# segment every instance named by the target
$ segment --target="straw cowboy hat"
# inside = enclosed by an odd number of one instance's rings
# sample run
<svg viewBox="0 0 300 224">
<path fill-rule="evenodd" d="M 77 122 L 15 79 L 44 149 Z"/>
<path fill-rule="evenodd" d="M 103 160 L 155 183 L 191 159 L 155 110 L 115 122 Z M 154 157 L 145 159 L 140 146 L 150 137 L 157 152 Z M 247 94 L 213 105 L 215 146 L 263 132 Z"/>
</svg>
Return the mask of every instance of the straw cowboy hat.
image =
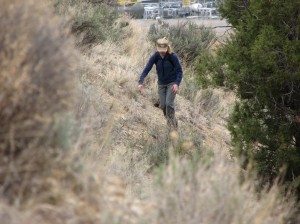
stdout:
<svg viewBox="0 0 300 224">
<path fill-rule="evenodd" d="M 167 51 L 169 46 L 169 40 L 165 37 L 158 39 L 156 43 L 157 51 Z"/>
</svg>

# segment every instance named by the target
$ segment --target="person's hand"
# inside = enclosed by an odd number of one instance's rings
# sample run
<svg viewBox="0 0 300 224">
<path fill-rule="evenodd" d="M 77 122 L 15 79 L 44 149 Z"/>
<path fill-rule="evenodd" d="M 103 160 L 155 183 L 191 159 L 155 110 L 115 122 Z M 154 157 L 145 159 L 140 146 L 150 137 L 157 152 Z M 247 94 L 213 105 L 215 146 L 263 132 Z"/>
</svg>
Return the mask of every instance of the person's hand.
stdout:
<svg viewBox="0 0 300 224">
<path fill-rule="evenodd" d="M 296 121 L 296 123 L 300 124 L 300 115 L 296 115 L 295 119 Z"/>
<path fill-rule="evenodd" d="M 138 87 L 138 89 L 141 93 L 144 87 L 143 84 L 139 84 Z"/>
<path fill-rule="evenodd" d="M 173 93 L 177 93 L 178 89 L 179 91 L 179 86 L 177 84 L 173 84 L 172 89 Z"/>
</svg>

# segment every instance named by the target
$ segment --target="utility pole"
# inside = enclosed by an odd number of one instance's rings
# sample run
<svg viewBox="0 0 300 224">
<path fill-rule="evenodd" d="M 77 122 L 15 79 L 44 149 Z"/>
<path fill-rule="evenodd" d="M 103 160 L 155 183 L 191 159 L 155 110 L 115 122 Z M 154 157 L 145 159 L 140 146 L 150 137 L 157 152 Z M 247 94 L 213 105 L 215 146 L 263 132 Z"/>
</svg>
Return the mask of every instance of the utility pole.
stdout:
<svg viewBox="0 0 300 224">
<path fill-rule="evenodd" d="M 163 14 L 162 1 L 163 0 L 159 0 L 159 15 L 162 19 L 164 15 Z"/>
<path fill-rule="evenodd" d="M 125 0 L 118 0 L 118 4 L 122 6 L 124 11 L 125 11 Z"/>
</svg>

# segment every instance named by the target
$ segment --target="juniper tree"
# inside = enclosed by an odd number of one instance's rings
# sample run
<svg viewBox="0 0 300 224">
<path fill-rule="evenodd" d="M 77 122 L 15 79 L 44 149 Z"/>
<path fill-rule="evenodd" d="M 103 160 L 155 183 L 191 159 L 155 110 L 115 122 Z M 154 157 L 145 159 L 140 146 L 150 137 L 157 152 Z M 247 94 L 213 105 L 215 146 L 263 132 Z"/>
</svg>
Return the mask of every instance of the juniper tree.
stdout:
<svg viewBox="0 0 300 224">
<path fill-rule="evenodd" d="M 232 26 L 234 31 L 227 43 L 220 51 L 215 61 L 222 62 L 223 74 L 212 72 L 212 80 L 216 80 L 223 85 L 230 87 L 235 91 L 239 99 L 230 118 L 228 125 L 232 135 L 232 141 L 237 154 L 244 157 L 246 162 L 253 161 L 258 173 L 268 181 L 273 180 L 278 174 L 282 167 L 286 168 L 285 180 L 294 184 L 299 184 L 300 180 L 300 83 L 300 43 L 299 39 L 300 27 L 300 0 L 291 0 L 287 1 L 277 0 L 254 1 L 246 0 L 225 0 L 219 8 L 221 14 Z"/>
</svg>

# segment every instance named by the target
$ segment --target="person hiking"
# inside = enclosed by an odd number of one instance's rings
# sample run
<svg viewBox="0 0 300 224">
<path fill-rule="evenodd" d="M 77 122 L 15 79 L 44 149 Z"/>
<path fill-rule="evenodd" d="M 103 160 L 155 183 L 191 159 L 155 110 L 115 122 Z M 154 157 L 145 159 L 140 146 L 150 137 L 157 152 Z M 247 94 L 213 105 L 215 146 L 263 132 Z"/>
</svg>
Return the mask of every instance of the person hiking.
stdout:
<svg viewBox="0 0 300 224">
<path fill-rule="evenodd" d="M 176 54 L 172 52 L 169 41 L 166 37 L 156 40 L 156 47 L 157 51 L 153 54 L 151 56 L 149 60 L 141 74 L 138 83 L 138 87 L 139 91 L 142 91 L 144 87 L 143 83 L 145 78 L 148 74 L 152 68 L 155 63 L 158 77 L 158 93 L 159 97 L 160 105 L 159 105 L 163 112 L 167 120 L 168 127 L 177 131 L 178 125 L 175 115 L 175 98 L 179 88 L 182 78 L 183 74 L 182 67 Z"/>
</svg>

